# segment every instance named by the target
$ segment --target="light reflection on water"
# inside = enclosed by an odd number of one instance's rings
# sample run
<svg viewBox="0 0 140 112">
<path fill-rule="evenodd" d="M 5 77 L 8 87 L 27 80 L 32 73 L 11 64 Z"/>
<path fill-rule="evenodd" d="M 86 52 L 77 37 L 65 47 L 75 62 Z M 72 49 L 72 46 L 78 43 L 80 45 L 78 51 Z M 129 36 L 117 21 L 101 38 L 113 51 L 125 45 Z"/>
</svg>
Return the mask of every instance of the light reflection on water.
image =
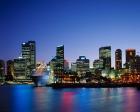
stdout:
<svg viewBox="0 0 140 112">
<path fill-rule="evenodd" d="M 32 94 L 31 87 L 29 86 L 16 86 L 13 88 L 12 95 L 12 102 L 11 103 L 13 112 L 20 112 L 22 109 L 23 112 L 27 112 L 32 110 L 30 107 L 30 106 L 32 103 Z M 22 88 L 24 89 L 21 89 Z"/>
<path fill-rule="evenodd" d="M 60 89 L 54 89 L 47 87 L 41 87 L 35 88 L 31 86 L 27 85 L 21 85 L 17 86 L 6 86 L 0 87 L 0 112 L 140 112 L 140 91 L 139 91 L 135 88 L 90 88 Z"/>
</svg>

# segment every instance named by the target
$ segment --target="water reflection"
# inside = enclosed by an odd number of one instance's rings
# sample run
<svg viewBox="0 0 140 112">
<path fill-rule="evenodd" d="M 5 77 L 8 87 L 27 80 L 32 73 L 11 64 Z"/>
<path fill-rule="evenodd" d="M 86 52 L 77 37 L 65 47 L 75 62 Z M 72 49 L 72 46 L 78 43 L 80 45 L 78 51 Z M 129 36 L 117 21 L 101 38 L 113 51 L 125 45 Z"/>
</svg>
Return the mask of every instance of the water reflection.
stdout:
<svg viewBox="0 0 140 112">
<path fill-rule="evenodd" d="M 140 108 L 137 107 L 140 107 L 140 92 L 135 89 L 127 89 L 125 92 L 125 96 L 124 99 L 125 97 L 124 102 L 124 111 L 127 112 L 139 112 L 140 110 Z"/>
<path fill-rule="evenodd" d="M 61 107 L 60 106 L 61 112 L 72 112 L 74 107 L 73 108 L 74 104 L 74 97 L 75 93 L 73 92 L 63 92 L 61 98 L 61 103 L 60 101 Z"/>
<path fill-rule="evenodd" d="M 55 89 L 44 87 L 34 88 L 31 86 L 24 85 L 20 86 L 12 86 L 0 87 L 0 112 L 139 112 L 140 110 L 140 91 L 138 91 L 134 88 L 95 88 L 97 89 L 91 88 L 85 88 L 65 89 Z"/>
<path fill-rule="evenodd" d="M 12 92 L 12 102 L 11 103 L 12 107 L 12 111 L 15 112 L 22 112 L 20 111 L 25 112 L 31 112 L 32 110 L 32 108 L 30 108 L 32 104 L 32 94 L 33 96 L 32 91 L 32 87 L 30 86 L 25 86 L 19 85 L 21 86 L 17 86 L 13 87 Z"/>
<path fill-rule="evenodd" d="M 46 105 L 47 103 L 47 98 L 48 100 L 47 95 L 44 94 L 47 94 L 47 90 L 46 90 L 42 88 L 37 87 L 39 88 L 34 88 L 34 93 L 35 91 L 34 98 L 34 103 L 33 101 L 34 107 L 33 106 L 34 110 L 35 111 L 42 112 L 43 110 L 47 110 L 48 105 Z"/>
</svg>

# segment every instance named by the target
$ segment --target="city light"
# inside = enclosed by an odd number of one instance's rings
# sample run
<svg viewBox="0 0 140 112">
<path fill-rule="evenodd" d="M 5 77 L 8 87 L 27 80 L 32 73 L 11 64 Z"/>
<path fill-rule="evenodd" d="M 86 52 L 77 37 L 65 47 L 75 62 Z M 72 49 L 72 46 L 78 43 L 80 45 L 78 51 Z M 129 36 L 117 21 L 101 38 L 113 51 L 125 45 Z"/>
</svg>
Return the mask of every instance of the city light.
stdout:
<svg viewBox="0 0 140 112">
<path fill-rule="evenodd" d="M 140 77 L 140 56 L 136 55 L 136 50 L 134 49 L 126 49 L 126 62 L 124 67 L 122 67 L 122 53 L 121 49 L 117 49 L 115 52 L 115 68 L 111 67 L 111 46 L 100 47 L 99 50 L 99 59 L 94 60 L 93 64 L 93 68 L 91 69 L 89 64 L 90 60 L 85 57 L 87 56 L 79 56 L 79 59 L 75 60 L 77 61 L 73 63 L 70 69 L 68 63 L 69 62 L 64 59 L 64 45 L 58 46 L 56 48 L 56 55 L 48 64 L 44 62 L 35 62 L 37 61 L 33 58 L 29 59 L 33 61 L 31 61 L 27 60 L 31 57 L 36 57 L 36 53 L 35 48 L 30 49 L 30 45 L 35 46 L 35 41 L 29 41 L 26 43 L 22 44 L 22 56 L 21 56 L 13 61 L 9 62 L 12 63 L 9 65 L 10 69 L 8 67 L 8 74 L 6 80 L 8 81 L 12 81 L 15 83 L 20 83 L 21 81 L 27 83 L 33 80 L 34 82 L 34 78 L 38 77 L 38 80 L 37 85 L 44 86 L 48 84 L 59 83 L 76 83 L 74 84 L 81 83 L 87 84 L 92 83 L 106 83 L 107 80 L 110 81 L 115 84 L 124 83 L 122 84 L 133 83 L 139 83 Z M 4 68 L 4 63 L 5 62 L 1 61 L 1 73 L 2 75 L 2 71 L 4 75 L 5 66 Z M 35 63 L 36 63 L 36 67 L 34 67 Z"/>
</svg>

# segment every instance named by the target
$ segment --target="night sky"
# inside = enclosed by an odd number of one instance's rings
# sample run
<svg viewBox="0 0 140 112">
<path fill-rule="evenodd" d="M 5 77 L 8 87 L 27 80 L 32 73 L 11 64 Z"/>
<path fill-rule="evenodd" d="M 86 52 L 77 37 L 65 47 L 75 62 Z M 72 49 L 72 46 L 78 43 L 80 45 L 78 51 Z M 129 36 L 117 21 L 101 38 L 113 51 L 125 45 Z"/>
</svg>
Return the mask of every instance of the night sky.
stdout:
<svg viewBox="0 0 140 112">
<path fill-rule="evenodd" d="M 136 48 L 138 53 L 140 50 L 140 0 L 0 0 L 0 59 L 6 60 L 16 58 L 21 54 L 21 43 L 30 40 L 35 40 L 37 44 L 37 60 L 43 60 L 47 62 L 55 56 L 56 46 L 64 44 L 65 48 L 65 58 L 69 61 L 75 61 L 80 55 L 84 55 L 92 61 L 98 58 L 99 51 L 99 47 L 108 45 L 112 45 L 112 65 L 114 65 L 114 53 L 117 48 L 122 49 L 123 53 L 123 63 L 125 58 L 125 49 L 130 48 Z"/>
</svg>

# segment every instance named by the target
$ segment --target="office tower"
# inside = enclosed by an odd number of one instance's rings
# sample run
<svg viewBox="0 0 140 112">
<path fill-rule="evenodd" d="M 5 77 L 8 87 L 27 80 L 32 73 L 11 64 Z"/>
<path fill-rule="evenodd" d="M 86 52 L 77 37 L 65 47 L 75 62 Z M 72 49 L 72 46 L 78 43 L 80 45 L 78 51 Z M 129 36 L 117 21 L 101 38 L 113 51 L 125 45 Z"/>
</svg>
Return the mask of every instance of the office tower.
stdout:
<svg viewBox="0 0 140 112">
<path fill-rule="evenodd" d="M 4 77 L 5 75 L 5 64 L 4 60 L 0 60 L 0 78 Z"/>
<path fill-rule="evenodd" d="M 6 80 L 9 80 L 7 81 L 12 80 L 13 80 L 14 76 L 13 78 L 14 74 L 14 61 L 12 60 L 8 60 L 7 63 L 7 71 Z"/>
<path fill-rule="evenodd" d="M 136 55 L 135 60 L 135 66 L 136 72 L 140 73 L 140 56 L 138 55 Z"/>
<path fill-rule="evenodd" d="M 51 68 L 54 72 L 55 74 L 57 72 L 56 68 L 57 62 L 56 55 L 49 63 L 49 64 Z"/>
<path fill-rule="evenodd" d="M 74 61 L 74 63 L 71 63 L 71 71 L 76 72 L 77 65 Z"/>
<path fill-rule="evenodd" d="M 103 69 L 111 69 L 111 46 L 107 46 L 99 48 L 99 59 L 102 60 L 103 60 Z"/>
<path fill-rule="evenodd" d="M 27 72 L 27 61 L 26 63 L 27 60 L 21 57 L 17 58 L 19 59 L 14 59 L 14 75 L 16 78 L 17 79 L 26 79 L 27 75 L 28 75 Z"/>
<path fill-rule="evenodd" d="M 117 49 L 115 52 L 115 66 L 116 70 L 118 70 L 122 69 L 122 53 L 121 49 Z"/>
<path fill-rule="evenodd" d="M 94 60 L 93 64 L 93 68 L 96 69 L 103 69 L 103 60 L 101 59 L 96 59 L 98 60 Z"/>
<path fill-rule="evenodd" d="M 50 65 L 54 72 L 54 74 L 56 81 L 54 82 L 61 83 L 62 83 L 62 76 L 64 73 L 64 45 L 60 45 L 62 46 L 58 46 L 56 49 L 56 56 L 51 60 Z"/>
<path fill-rule="evenodd" d="M 88 58 L 87 60 L 85 56 L 79 56 L 79 59 L 76 60 L 76 64 L 77 66 L 76 70 L 79 75 L 85 74 L 85 73 L 89 71 L 89 60 Z"/>
<path fill-rule="evenodd" d="M 126 69 L 130 69 L 128 70 L 133 71 L 135 68 L 135 62 L 136 50 L 134 49 L 126 49 Z"/>
<path fill-rule="evenodd" d="M 56 56 L 58 60 L 63 64 L 64 64 L 64 45 L 60 45 L 62 46 L 57 46 L 56 51 Z M 61 61 L 62 61 L 63 62 L 61 62 Z"/>
<path fill-rule="evenodd" d="M 56 53 L 57 65 L 56 66 L 58 76 L 59 75 L 63 75 L 64 67 L 64 45 L 60 46 L 59 45 L 56 49 Z"/>
<path fill-rule="evenodd" d="M 25 59 L 26 59 L 27 65 L 27 69 L 28 67 L 27 72 L 27 76 L 29 77 L 31 74 L 32 70 L 36 69 L 36 45 L 35 41 L 27 41 L 29 42 L 22 43 L 22 58 Z"/>
</svg>

